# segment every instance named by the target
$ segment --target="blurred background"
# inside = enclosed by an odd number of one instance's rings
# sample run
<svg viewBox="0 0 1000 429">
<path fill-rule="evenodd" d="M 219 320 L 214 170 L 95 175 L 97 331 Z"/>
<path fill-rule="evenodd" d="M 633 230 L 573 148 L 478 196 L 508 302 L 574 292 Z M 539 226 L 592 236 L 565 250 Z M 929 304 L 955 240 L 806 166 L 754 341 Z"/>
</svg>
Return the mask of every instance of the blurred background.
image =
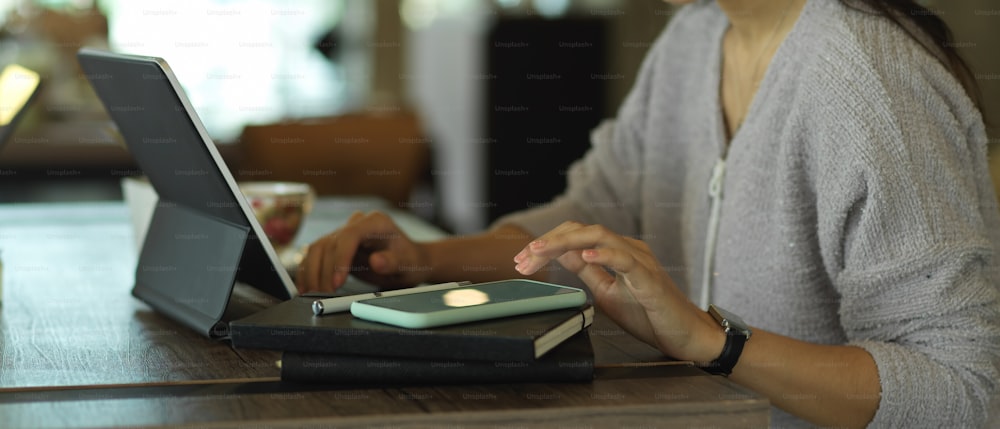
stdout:
<svg viewBox="0 0 1000 429">
<path fill-rule="evenodd" d="M 657 0 L 0 0 L 0 64 L 18 63 L 42 73 L 43 92 L 0 155 L 0 203 L 121 200 L 120 179 L 140 174 L 76 63 L 75 52 L 84 46 L 166 58 L 237 179 L 309 181 L 321 195 L 378 195 L 453 232 L 474 232 L 505 213 L 545 203 L 565 187 L 565 168 L 588 149 L 588 132 L 603 118 L 612 117 L 631 85 L 644 55 L 675 9 Z M 984 94 L 993 143 L 1000 143 L 1000 55 L 1000 9 L 993 0 L 925 1 L 953 26 L 957 47 L 971 63 Z"/>
</svg>

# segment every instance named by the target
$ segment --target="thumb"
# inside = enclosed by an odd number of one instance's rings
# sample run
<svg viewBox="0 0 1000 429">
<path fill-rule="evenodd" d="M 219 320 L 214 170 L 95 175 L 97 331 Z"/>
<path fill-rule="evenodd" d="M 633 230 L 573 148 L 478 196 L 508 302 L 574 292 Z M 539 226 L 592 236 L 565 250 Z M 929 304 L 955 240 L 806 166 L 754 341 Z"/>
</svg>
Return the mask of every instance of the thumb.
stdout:
<svg viewBox="0 0 1000 429">
<path fill-rule="evenodd" d="M 398 270 L 398 260 L 392 252 L 388 250 L 383 250 L 372 253 L 369 258 L 369 265 L 374 273 L 382 275 L 393 274 Z"/>
</svg>

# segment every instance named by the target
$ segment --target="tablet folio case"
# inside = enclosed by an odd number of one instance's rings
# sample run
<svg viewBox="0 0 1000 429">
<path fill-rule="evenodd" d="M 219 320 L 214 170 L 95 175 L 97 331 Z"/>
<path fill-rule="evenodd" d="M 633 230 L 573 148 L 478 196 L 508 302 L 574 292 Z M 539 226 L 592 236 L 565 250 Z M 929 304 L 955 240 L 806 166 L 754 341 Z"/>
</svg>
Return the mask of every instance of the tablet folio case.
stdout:
<svg viewBox="0 0 1000 429">
<path fill-rule="evenodd" d="M 289 299 L 282 279 L 251 226 L 255 220 L 248 217 L 240 206 L 238 191 L 234 191 L 227 168 L 202 130 L 196 114 L 187 107 L 182 94 L 158 59 L 121 55 L 84 49 L 78 55 L 79 62 L 92 86 L 117 126 L 130 152 L 160 196 L 139 258 L 133 295 L 143 300 L 155 309 L 209 337 L 224 337 L 229 333 L 223 316 L 242 317 L 229 308 L 234 284 L 238 280 L 280 299 Z"/>
</svg>

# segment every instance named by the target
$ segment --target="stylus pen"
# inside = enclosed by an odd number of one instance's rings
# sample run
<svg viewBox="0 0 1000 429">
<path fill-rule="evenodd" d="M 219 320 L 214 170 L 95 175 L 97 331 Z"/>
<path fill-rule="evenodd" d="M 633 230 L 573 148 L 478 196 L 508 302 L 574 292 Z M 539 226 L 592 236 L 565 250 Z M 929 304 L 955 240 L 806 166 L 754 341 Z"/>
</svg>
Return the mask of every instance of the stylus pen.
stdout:
<svg viewBox="0 0 1000 429">
<path fill-rule="evenodd" d="M 346 296 L 323 299 L 314 301 L 312 305 L 313 312 L 316 316 L 348 311 L 352 303 L 356 301 L 380 297 L 388 297 L 455 288 L 470 284 L 472 283 L 468 281 L 462 281 L 460 282 L 450 282 L 381 292 L 377 292 Z"/>
</svg>

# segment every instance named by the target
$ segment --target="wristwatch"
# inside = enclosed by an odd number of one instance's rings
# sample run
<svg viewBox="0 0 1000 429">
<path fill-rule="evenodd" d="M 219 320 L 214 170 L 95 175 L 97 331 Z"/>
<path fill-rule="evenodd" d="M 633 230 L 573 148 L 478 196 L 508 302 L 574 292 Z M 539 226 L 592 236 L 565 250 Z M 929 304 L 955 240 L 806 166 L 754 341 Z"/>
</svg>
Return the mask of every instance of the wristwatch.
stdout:
<svg viewBox="0 0 1000 429">
<path fill-rule="evenodd" d="M 703 369 L 711 374 L 727 376 L 731 374 L 738 361 L 746 342 L 750 339 L 752 332 L 748 325 L 738 316 L 714 305 L 709 305 L 708 313 L 723 327 L 726 334 L 726 341 L 722 351 L 718 358 L 711 362 Z"/>
</svg>

